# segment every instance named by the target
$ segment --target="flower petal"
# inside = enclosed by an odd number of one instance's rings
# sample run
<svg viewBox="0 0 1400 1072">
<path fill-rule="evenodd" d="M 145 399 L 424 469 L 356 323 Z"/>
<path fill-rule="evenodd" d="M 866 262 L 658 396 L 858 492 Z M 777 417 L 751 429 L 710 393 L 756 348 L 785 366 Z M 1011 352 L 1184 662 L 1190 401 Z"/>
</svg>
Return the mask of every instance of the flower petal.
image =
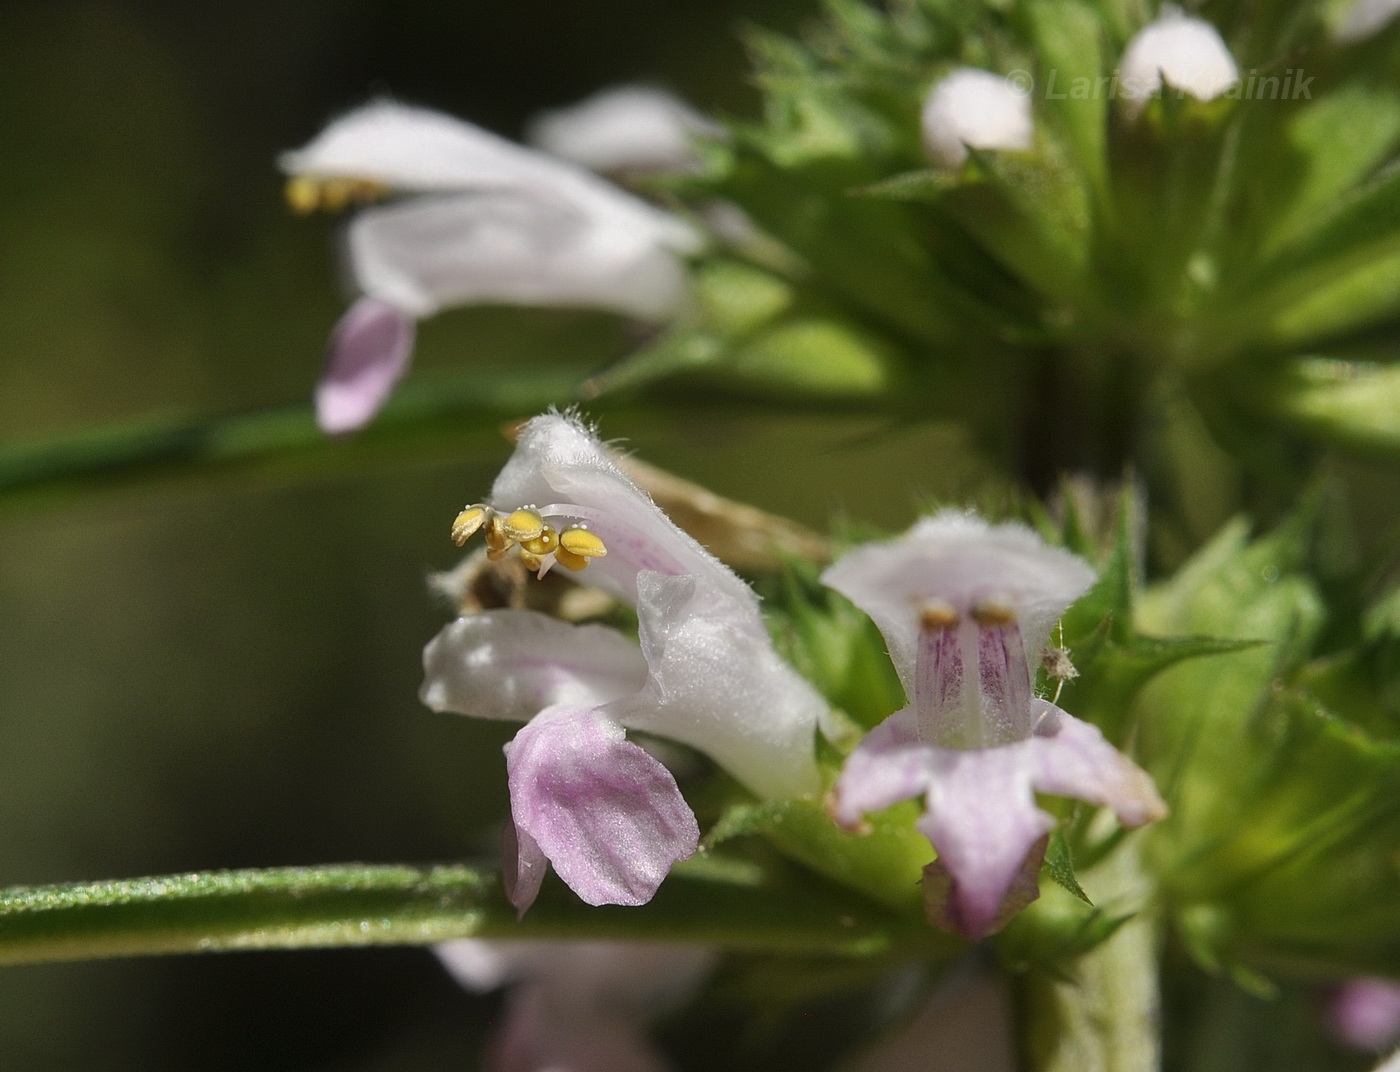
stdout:
<svg viewBox="0 0 1400 1072">
<path fill-rule="evenodd" d="M 537 846 L 563 880 L 587 903 L 637 905 L 649 901 L 674 862 L 691 856 L 698 846 L 698 825 L 668 770 L 641 748 L 625 740 L 622 727 L 593 708 L 560 705 L 545 709 L 524 727 L 505 748 L 512 815 L 522 850 L 528 840 Z"/>
<path fill-rule="evenodd" d="M 1149 775 L 1111 745 L 1095 726 L 1077 719 L 1041 699 L 1042 713 L 1033 737 L 1026 744 L 1034 753 L 1033 785 L 1041 792 L 1068 797 L 1111 808 L 1124 826 L 1135 827 L 1166 817 L 1167 808 Z"/>
<path fill-rule="evenodd" d="M 1036 807 L 1032 785 L 1037 759 L 1029 741 L 992 748 L 971 750 L 927 748 L 933 760 L 927 798 L 928 810 L 917 825 L 938 851 L 937 873 L 946 872 L 947 880 L 940 904 L 929 904 L 933 891 L 926 890 L 926 905 L 937 922 L 940 918 L 966 937 L 977 938 L 991 932 L 1008 916 L 1004 908 L 1009 898 L 1026 904 L 1023 875 L 1040 861 L 1031 859 L 1038 845 L 1054 824 L 1053 818 Z"/>
<path fill-rule="evenodd" d="M 511 994 L 506 1003 L 505 1022 L 493 1043 L 484 1066 L 487 1072 L 668 1072 L 670 1065 L 647 1039 L 641 1023 L 632 1017 L 595 1011 L 590 1016 L 562 1015 L 553 1005 L 547 992 L 538 984 L 524 984 Z"/>
<path fill-rule="evenodd" d="M 886 719 L 866 735 L 846 760 L 835 788 L 833 816 L 838 824 L 851 829 L 859 826 L 863 815 L 926 793 L 933 765 L 930 749 L 918 742 L 916 722 L 912 708 L 905 708 Z"/>
<path fill-rule="evenodd" d="M 600 441 L 576 419 L 558 414 L 546 414 L 530 420 L 520 432 L 515 451 L 493 484 L 490 502 L 502 509 L 528 504 L 570 504 L 580 509 L 577 519 L 584 522 L 604 540 L 609 554 L 590 563 L 585 577 L 635 605 L 637 599 L 637 575 L 645 569 L 668 575 L 690 574 L 703 579 L 703 585 L 724 591 L 735 604 L 748 604 L 758 616 L 757 601 L 748 586 L 673 522 L 618 467 Z"/>
<path fill-rule="evenodd" d="M 968 147 L 993 150 L 1030 150 L 1034 136 L 1029 94 L 1005 77 L 990 71 L 964 67 L 954 71 L 935 85 L 927 98 L 922 111 L 922 129 L 925 148 L 934 165 L 946 168 L 959 168 L 967 159 Z"/>
<path fill-rule="evenodd" d="M 527 721 L 550 705 L 597 706 L 641 689 L 648 670 L 640 649 L 619 632 L 600 625 L 574 625 L 538 612 L 506 609 L 462 617 L 443 628 L 424 650 L 425 679 L 420 691 L 421 702 L 434 711 L 448 711 L 481 718 Z"/>
<path fill-rule="evenodd" d="M 1238 80 L 1238 68 L 1218 30 L 1208 21 L 1171 10 L 1143 28 L 1128 43 L 1120 63 L 1122 97 L 1129 102 L 1129 111 L 1141 111 L 1141 103 L 1162 89 L 1164 84 L 1205 101 L 1219 96 Z"/>
<path fill-rule="evenodd" d="M 687 273 L 665 240 L 670 222 L 653 218 L 648 207 L 581 202 L 564 191 L 521 187 L 500 187 L 455 194 L 422 197 L 360 212 L 349 230 L 351 269 L 361 290 L 423 317 L 449 306 L 489 302 L 535 305 L 599 307 L 650 320 L 665 320 L 679 308 L 688 293 Z"/>
<path fill-rule="evenodd" d="M 325 367 L 315 395 L 317 421 L 322 430 L 332 434 L 354 431 L 365 425 L 379 410 L 407 369 L 413 349 L 415 330 L 414 320 L 394 304 L 371 297 L 364 297 L 353 303 L 332 331 Z"/>
<path fill-rule="evenodd" d="M 751 597 L 735 602 L 726 590 L 711 588 L 695 575 L 673 577 L 646 570 L 637 577 L 640 643 L 650 671 L 643 691 L 608 705 L 606 711 L 624 725 L 681 741 L 706 753 L 754 792 L 772 799 L 814 792 L 819 784 L 813 749 L 816 722 L 825 711 L 825 704 L 812 688 L 776 654 Z"/>
<path fill-rule="evenodd" d="M 542 113 L 529 123 L 526 140 L 542 150 L 595 171 L 608 172 L 683 171 L 695 167 L 699 161 L 694 142 L 697 137 L 718 137 L 723 129 L 672 94 L 645 85 L 623 85 L 605 89 L 572 106 Z"/>
<path fill-rule="evenodd" d="M 548 861 L 544 852 L 528 831 L 513 820 L 504 825 L 502 836 L 502 879 L 507 898 L 517 909 L 518 917 L 522 917 L 538 896 L 547 868 Z"/>
<path fill-rule="evenodd" d="M 403 105 L 389 100 L 378 100 L 338 118 L 303 148 L 282 154 L 278 162 L 286 174 L 373 181 L 404 191 L 448 191 L 471 187 L 516 185 L 532 179 L 546 188 L 558 173 L 573 174 L 573 168 L 524 148 L 479 127 L 436 111 Z"/>
<path fill-rule="evenodd" d="M 976 517 L 956 511 L 945 511 L 917 523 L 907 534 L 893 541 L 862 546 L 844 556 L 824 572 L 821 581 L 849 598 L 875 622 L 883 634 L 907 694 L 913 698 L 923 603 L 934 600 L 950 604 L 962 615 L 979 600 L 992 599 L 1012 604 L 1029 664 L 1037 663 L 1055 619 L 1094 582 L 1095 573 L 1087 563 L 1064 549 L 1049 546 L 1027 527 L 1013 523 L 990 525 Z"/>
</svg>

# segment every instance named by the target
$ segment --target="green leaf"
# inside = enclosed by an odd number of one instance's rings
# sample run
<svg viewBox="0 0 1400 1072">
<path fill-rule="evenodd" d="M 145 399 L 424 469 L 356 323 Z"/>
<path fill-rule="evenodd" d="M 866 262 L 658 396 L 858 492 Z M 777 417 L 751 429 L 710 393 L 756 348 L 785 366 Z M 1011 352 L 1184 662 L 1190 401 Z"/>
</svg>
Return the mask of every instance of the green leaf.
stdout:
<svg viewBox="0 0 1400 1072">
<path fill-rule="evenodd" d="M 963 181 L 957 173 L 945 170 L 922 169 L 902 173 L 850 190 L 852 196 L 891 200 L 895 201 L 936 202 Z"/>
<path fill-rule="evenodd" d="M 352 864 L 305 868 L 205 872 L 65 886 L 21 887 L 0 891 L 0 963 L 11 964 L 154 954 L 430 943 L 461 937 L 560 939 L 569 938 L 691 942 L 774 952 L 875 953 L 906 942 L 921 942 L 923 925 L 913 929 L 870 905 L 812 880 L 699 857 L 674 869 L 654 900 L 642 908 L 589 907 L 552 879 L 523 921 L 517 922 L 493 871 L 461 865 L 422 867 Z"/>
<path fill-rule="evenodd" d="M 837 828 L 820 802 L 800 799 L 733 806 L 709 834 L 709 844 L 716 845 L 731 838 L 747 835 L 760 835 L 789 857 L 805 866 L 884 905 L 922 915 L 922 870 L 934 856 L 929 841 L 913 828 L 920 809 L 911 801 L 869 816 L 869 832 L 856 834 Z"/>
<path fill-rule="evenodd" d="M 1400 452 L 1400 366 L 1310 356 L 1292 363 L 1268 387 L 1260 400 L 1279 418 L 1329 442 L 1351 449 L 1393 456 Z"/>
<path fill-rule="evenodd" d="M 502 420 L 521 418 L 577 398 L 577 375 L 568 371 L 532 370 L 527 374 L 489 374 L 478 372 L 440 377 L 421 377 L 404 382 L 371 426 L 352 436 L 334 439 L 318 430 L 309 404 L 289 405 L 206 419 L 145 419 L 85 430 L 39 442 L 0 447 L 0 511 L 64 501 L 80 494 L 212 478 L 284 482 L 363 472 L 367 466 L 460 457 L 463 447 L 495 446 L 501 442 L 497 427 Z"/>
<path fill-rule="evenodd" d="M 1061 830 L 1057 829 L 1050 834 L 1044 861 L 1043 869 L 1058 885 L 1091 907 L 1093 903 L 1078 883 L 1074 870 L 1071 852 Z"/>
<path fill-rule="evenodd" d="M 1039 59 L 1042 85 L 1036 86 L 1065 135 L 1072 158 L 1098 198 L 1106 192 L 1106 137 L 1109 94 L 1096 91 L 1079 95 L 1071 92 L 1077 79 L 1095 88 L 1103 72 L 1103 22 L 1090 5 L 1073 0 L 1045 0 L 1025 6 Z"/>
<path fill-rule="evenodd" d="M 1337 201 L 1323 219 L 1302 238 L 1293 242 L 1265 263 L 1252 285 L 1266 291 L 1265 306 L 1281 309 L 1321 287 L 1381 259 L 1400 253 L 1400 166 L 1391 165 Z"/>
</svg>

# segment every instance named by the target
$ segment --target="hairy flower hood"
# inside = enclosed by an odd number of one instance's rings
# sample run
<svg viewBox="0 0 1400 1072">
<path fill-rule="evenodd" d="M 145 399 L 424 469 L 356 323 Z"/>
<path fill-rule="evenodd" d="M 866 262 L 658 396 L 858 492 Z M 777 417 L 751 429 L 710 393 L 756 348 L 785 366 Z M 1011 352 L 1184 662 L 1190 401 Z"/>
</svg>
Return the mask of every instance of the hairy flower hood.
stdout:
<svg viewBox="0 0 1400 1072">
<path fill-rule="evenodd" d="M 678 740 L 707 754 L 758 795 L 774 799 L 815 791 L 814 730 L 825 703 L 773 650 L 754 595 L 742 581 L 675 525 L 625 476 L 596 437 L 573 418 L 552 414 L 531 420 L 492 490 L 491 503 L 499 512 L 527 506 L 553 522 L 586 526 L 608 549 L 588 567 L 587 577 L 637 608 L 640 645 L 603 626 L 569 624 L 531 611 L 498 611 L 457 619 L 426 647 L 423 698 L 428 707 L 482 717 L 528 721 L 507 751 L 521 890 L 515 901 L 529 903 L 547 857 L 567 882 L 593 903 L 640 903 L 648 899 L 670 864 L 695 848 L 694 820 L 665 768 L 623 736 L 627 728 Z"/>
</svg>

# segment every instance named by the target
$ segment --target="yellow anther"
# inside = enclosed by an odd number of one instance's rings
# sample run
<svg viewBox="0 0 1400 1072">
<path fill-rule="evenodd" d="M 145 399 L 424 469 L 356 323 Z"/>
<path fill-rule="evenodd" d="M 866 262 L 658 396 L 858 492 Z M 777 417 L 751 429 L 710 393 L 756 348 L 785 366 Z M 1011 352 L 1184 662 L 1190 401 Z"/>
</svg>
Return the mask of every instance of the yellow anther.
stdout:
<svg viewBox="0 0 1400 1072">
<path fill-rule="evenodd" d="M 544 520 L 535 510 L 521 508 L 513 511 L 503 519 L 504 535 L 513 542 L 532 540 L 540 536 L 546 526 Z"/>
<path fill-rule="evenodd" d="M 296 213 L 306 215 L 314 212 L 319 208 L 321 201 L 320 184 L 314 179 L 304 176 L 294 176 L 285 184 L 284 195 L 288 205 Z"/>
<path fill-rule="evenodd" d="M 583 569 L 588 565 L 589 559 L 570 551 L 561 545 L 554 553 L 556 562 L 573 571 L 578 571 Z"/>
<path fill-rule="evenodd" d="M 1016 621 L 1015 609 L 1006 601 L 1002 599 L 987 599 L 979 602 L 972 607 L 970 613 L 972 618 L 980 625 L 986 627 L 1006 626 Z"/>
<path fill-rule="evenodd" d="M 919 617 L 921 629 L 929 631 L 941 631 L 957 626 L 959 619 L 958 612 L 952 604 L 942 600 L 930 600 L 919 606 Z"/>
<path fill-rule="evenodd" d="M 492 512 L 487 520 L 485 528 L 485 540 L 488 551 L 488 556 L 493 560 L 500 560 L 514 543 L 506 534 L 503 520 L 499 514 Z"/>
<path fill-rule="evenodd" d="M 521 563 L 529 570 L 537 572 L 543 567 L 543 560 L 542 556 L 531 552 L 522 545 L 519 556 Z"/>
<path fill-rule="evenodd" d="M 559 537 L 560 547 L 572 555 L 584 560 L 602 557 L 607 554 L 607 549 L 602 539 L 590 530 L 580 527 L 566 529 Z"/>
<path fill-rule="evenodd" d="M 287 183 L 284 192 L 288 204 L 296 213 L 307 214 L 322 209 L 329 212 L 338 212 L 352 204 L 364 204 L 385 196 L 390 191 L 386 185 L 378 181 L 345 177 L 331 178 L 321 178 L 305 175 L 293 176 Z"/>
<path fill-rule="evenodd" d="M 481 504 L 468 505 L 460 512 L 452 523 L 451 536 L 457 546 L 463 546 L 481 527 L 493 513 L 489 507 Z"/>
<path fill-rule="evenodd" d="M 520 540 L 521 553 L 529 553 L 539 557 L 555 552 L 559 544 L 559 538 L 553 527 L 545 524 L 537 537 Z"/>
</svg>

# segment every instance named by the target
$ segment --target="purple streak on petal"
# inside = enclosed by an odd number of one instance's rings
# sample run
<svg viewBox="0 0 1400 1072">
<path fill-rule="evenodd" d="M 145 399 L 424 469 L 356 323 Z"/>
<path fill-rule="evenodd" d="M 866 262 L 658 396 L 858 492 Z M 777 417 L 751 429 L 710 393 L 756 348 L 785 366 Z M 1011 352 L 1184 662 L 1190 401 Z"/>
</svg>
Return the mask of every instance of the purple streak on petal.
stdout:
<svg viewBox="0 0 1400 1072">
<path fill-rule="evenodd" d="M 1036 807 L 1031 783 L 1037 757 L 1027 742 L 977 750 L 930 749 L 934 762 L 927 798 L 928 810 L 917 825 L 937 849 L 942 868 L 947 870 L 946 902 L 934 916 L 948 919 L 960 933 L 975 939 L 991 932 L 1002 918 L 1004 905 L 1026 866 L 1028 857 L 1054 824 L 1053 818 Z"/>
<path fill-rule="evenodd" d="M 955 625 L 947 628 L 921 628 L 919 635 L 915 659 L 914 695 L 910 698 L 917 715 L 919 739 L 928 744 L 954 747 L 962 743 L 960 738 L 965 728 L 964 696 L 965 680 L 961 650 L 963 626 Z"/>
<path fill-rule="evenodd" d="M 503 883 L 507 897 L 517 910 L 518 918 L 522 918 L 537 897 L 546 871 L 547 861 L 544 853 L 531 835 L 512 820 L 505 824 L 502 835 Z"/>
<path fill-rule="evenodd" d="M 1033 737 L 1025 744 L 1034 754 L 1033 784 L 1040 792 L 1069 797 L 1112 809 L 1124 826 L 1135 827 L 1164 818 L 1168 810 L 1149 775 L 1111 745 L 1096 727 L 1073 717 L 1045 701 L 1035 701 L 1041 713 Z"/>
<path fill-rule="evenodd" d="M 990 747 L 1024 740 L 1031 735 L 1032 721 L 1030 672 L 1020 631 L 1014 620 L 1006 624 L 989 627 L 977 626 L 977 648 L 982 707 L 980 747 Z"/>
<path fill-rule="evenodd" d="M 1400 1038 L 1400 982 L 1379 978 L 1358 978 L 1342 984 L 1334 989 L 1327 999 L 1326 1022 L 1332 1036 L 1346 1046 L 1363 1051 L 1378 1051 L 1389 1048 Z"/>
<path fill-rule="evenodd" d="M 351 306 L 334 328 L 329 343 L 325 367 L 315 395 L 317 422 L 328 434 L 340 434 L 357 430 L 369 422 L 382 406 L 394 386 L 406 371 L 413 350 L 415 321 L 394 306 L 374 298 L 362 297 Z"/>
<path fill-rule="evenodd" d="M 840 825 L 849 829 L 858 827 L 866 813 L 883 809 L 901 801 L 923 795 L 927 789 L 933 761 L 931 749 L 919 742 L 913 708 L 905 708 L 888 718 L 868 734 L 846 760 L 834 793 L 833 818 Z"/>
<path fill-rule="evenodd" d="M 593 708 L 560 705 L 543 710 L 505 747 L 512 814 L 522 845 L 528 835 L 561 877 L 586 903 L 638 905 L 649 901 L 674 862 L 691 856 L 698 846 L 698 825 L 668 770 L 641 748 L 625 740 L 623 728 Z"/>
</svg>

